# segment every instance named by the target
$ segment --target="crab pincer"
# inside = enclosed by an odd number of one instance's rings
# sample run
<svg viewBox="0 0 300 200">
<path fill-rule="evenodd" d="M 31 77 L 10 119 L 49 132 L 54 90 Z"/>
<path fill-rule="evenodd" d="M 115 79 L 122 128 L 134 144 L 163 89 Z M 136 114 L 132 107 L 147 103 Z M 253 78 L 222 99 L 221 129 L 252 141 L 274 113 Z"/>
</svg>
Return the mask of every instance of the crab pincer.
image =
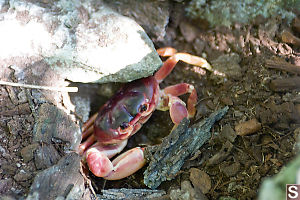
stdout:
<svg viewBox="0 0 300 200">
<path fill-rule="evenodd" d="M 164 63 L 162 67 L 152 76 L 136 80 L 126 84 L 109 100 L 100 108 L 99 112 L 91 117 L 83 126 L 83 141 L 79 147 L 79 151 L 83 156 L 91 172 L 95 175 L 110 180 L 115 180 L 124 178 L 134 173 L 144 166 L 145 162 L 143 148 L 134 148 L 123 153 L 112 160 L 110 160 L 124 149 L 127 143 L 128 138 L 135 134 L 150 117 L 156 109 L 164 111 L 169 110 L 171 118 L 174 124 L 179 124 L 182 119 L 187 117 L 190 118 L 196 114 L 197 92 L 193 85 L 186 83 L 180 83 L 176 85 L 169 86 L 161 90 L 159 85 L 171 72 L 179 60 L 199 67 L 210 68 L 209 64 L 205 59 L 185 53 L 177 53 L 175 49 L 169 47 L 156 50 L 159 55 L 169 57 Z M 187 101 L 187 106 L 178 96 L 182 95 L 187 93 L 190 94 Z"/>
</svg>

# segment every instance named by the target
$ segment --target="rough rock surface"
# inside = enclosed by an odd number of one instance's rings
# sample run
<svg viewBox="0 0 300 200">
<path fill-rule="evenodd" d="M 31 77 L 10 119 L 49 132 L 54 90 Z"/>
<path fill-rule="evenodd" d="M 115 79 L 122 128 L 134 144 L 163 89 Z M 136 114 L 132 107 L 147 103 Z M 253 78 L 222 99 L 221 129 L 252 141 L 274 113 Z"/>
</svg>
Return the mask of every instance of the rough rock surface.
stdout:
<svg viewBox="0 0 300 200">
<path fill-rule="evenodd" d="M 170 3 L 167 1 L 155 1 L 141 0 L 137 1 L 127 0 L 118 0 L 112 1 L 108 0 L 104 0 L 108 5 L 122 15 L 127 16 L 133 19 L 140 25 L 143 27 L 152 40 L 157 41 L 164 41 L 166 34 L 166 28 L 169 22 L 170 8 Z"/>
<path fill-rule="evenodd" d="M 55 165 L 48 169 L 41 172 L 36 176 L 32 185 L 30 191 L 29 195 L 27 199 L 54 199 L 61 196 L 67 199 L 81 199 L 85 191 L 84 186 L 84 181 L 83 177 L 80 172 L 80 163 L 81 157 L 74 153 L 70 153 L 64 157 L 59 161 L 57 165 Z"/>
<path fill-rule="evenodd" d="M 78 82 L 126 82 L 143 77 L 149 76 L 161 66 L 161 61 L 154 48 L 152 42 L 140 26 L 132 20 L 126 17 L 120 15 L 105 6 L 102 1 L 95 1 L 91 0 L 82 2 L 61 0 L 54 2 L 49 1 L 45 3 L 34 3 L 18 1 L 13 1 L 7 2 L 3 0 L 0 4 L 0 30 L 6 30 L 0 32 L 0 42 L 2 47 L 0 51 L 0 62 L 3 67 L 12 66 L 17 69 L 31 68 L 31 66 L 43 64 L 44 67 L 53 69 L 64 78 Z M 26 81 L 26 73 L 24 73 L 22 78 Z"/>
</svg>

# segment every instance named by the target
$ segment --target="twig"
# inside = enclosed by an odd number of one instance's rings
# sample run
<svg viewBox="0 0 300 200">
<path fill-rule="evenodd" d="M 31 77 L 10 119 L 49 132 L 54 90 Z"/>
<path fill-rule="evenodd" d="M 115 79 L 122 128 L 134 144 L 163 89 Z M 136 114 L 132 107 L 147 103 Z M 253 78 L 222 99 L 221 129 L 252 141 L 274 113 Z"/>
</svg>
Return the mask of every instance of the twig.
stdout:
<svg viewBox="0 0 300 200">
<path fill-rule="evenodd" d="M 160 145 L 156 146 L 156 152 L 151 156 L 152 148 L 149 153 L 147 147 L 145 150 L 145 154 L 150 158 L 150 162 L 148 167 L 144 173 L 144 184 L 153 189 L 157 188 L 162 182 L 168 180 L 172 180 L 179 172 L 185 161 L 191 157 L 203 144 L 211 138 L 211 134 L 210 130 L 216 121 L 220 120 L 228 111 L 229 107 L 226 107 L 217 111 L 216 111 L 207 118 L 189 127 L 190 121 L 186 118 L 182 120 L 180 124 L 174 129 L 171 132 L 167 137 L 165 137 Z"/>
<path fill-rule="evenodd" d="M 296 31 L 300 33 L 300 19 L 298 18 L 294 18 L 293 23 L 293 27 Z"/>
<path fill-rule="evenodd" d="M 142 189 L 132 189 L 123 188 L 119 189 L 114 189 L 102 190 L 103 195 L 97 195 L 99 199 L 123 199 L 153 199 L 161 197 L 164 195 L 166 195 L 166 192 L 162 190 L 158 190 Z"/>
<path fill-rule="evenodd" d="M 300 74 L 300 67 L 296 65 L 289 63 L 284 60 L 280 58 L 275 57 L 266 61 L 266 67 L 269 68 L 277 69 L 293 73 Z"/>
<path fill-rule="evenodd" d="M 66 92 L 78 92 L 78 88 L 76 87 L 57 87 L 43 86 L 33 85 L 18 83 L 2 81 L 0 79 L 0 85 L 4 85 L 18 87 L 28 88 L 35 89 L 39 89 L 55 91 Z"/>
<path fill-rule="evenodd" d="M 300 90 L 300 77 L 291 77 L 293 78 L 278 79 L 272 80 L 270 84 L 270 89 L 276 92 L 290 91 L 295 90 Z"/>
<path fill-rule="evenodd" d="M 292 44 L 296 46 L 300 46 L 300 39 L 292 34 L 292 33 L 286 30 L 285 29 L 282 33 L 281 38 L 282 36 L 282 41 L 286 43 Z"/>
</svg>

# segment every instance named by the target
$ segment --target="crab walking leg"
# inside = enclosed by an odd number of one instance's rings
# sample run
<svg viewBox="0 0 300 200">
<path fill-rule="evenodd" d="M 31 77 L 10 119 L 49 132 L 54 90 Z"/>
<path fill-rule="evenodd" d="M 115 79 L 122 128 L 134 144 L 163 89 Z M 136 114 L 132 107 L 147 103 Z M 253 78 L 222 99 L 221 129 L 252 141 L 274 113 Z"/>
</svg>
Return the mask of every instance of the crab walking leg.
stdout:
<svg viewBox="0 0 300 200">
<path fill-rule="evenodd" d="M 82 140 L 86 140 L 84 142 L 80 144 L 79 149 L 79 154 L 81 155 L 85 152 L 87 148 L 93 144 L 96 140 L 94 136 L 93 135 L 94 129 L 93 125 L 96 118 L 97 117 L 97 113 L 90 118 L 89 118 L 87 122 L 85 122 L 82 128 Z"/>
<path fill-rule="evenodd" d="M 204 68 L 211 70 L 211 67 L 209 63 L 204 59 L 200 57 L 196 56 L 186 53 L 176 53 L 176 50 L 170 47 L 165 47 L 167 48 L 162 48 L 157 50 L 158 54 L 161 56 L 172 56 L 166 60 L 161 68 L 156 72 L 155 77 L 156 79 L 159 83 L 163 81 L 163 79 L 169 75 L 169 74 L 173 69 L 178 61 L 180 61 L 180 60 L 186 63 Z"/>
<path fill-rule="evenodd" d="M 196 90 L 193 85 L 186 83 L 181 83 L 175 85 L 166 87 L 164 90 L 163 90 L 166 95 L 179 96 L 188 93 L 190 93 L 190 95 L 187 102 L 187 106 L 188 114 L 189 118 L 195 117 L 194 116 L 196 112 L 196 108 L 195 108 L 197 101 L 197 94 Z"/>
<path fill-rule="evenodd" d="M 138 147 L 127 151 L 116 158 L 111 162 L 103 149 L 92 148 L 87 151 L 86 156 L 86 160 L 88 164 L 90 170 L 95 176 L 102 177 L 108 180 L 118 180 L 126 177 L 134 173 L 144 166 L 145 162 L 143 149 Z"/>
<path fill-rule="evenodd" d="M 84 153 L 88 148 L 89 147 L 95 143 L 96 141 L 96 139 L 93 134 L 91 135 L 83 142 L 79 145 L 79 155 L 83 155 Z"/>
<path fill-rule="evenodd" d="M 93 126 L 95 120 L 98 114 L 99 113 L 95 113 L 93 116 L 88 119 L 89 120 L 85 122 L 82 128 L 82 132 L 84 132 L 88 129 Z"/>
<path fill-rule="evenodd" d="M 83 140 L 90 136 L 94 131 L 94 127 L 92 126 L 88 127 L 88 128 L 84 130 L 83 128 L 82 132 L 82 140 Z"/>
</svg>

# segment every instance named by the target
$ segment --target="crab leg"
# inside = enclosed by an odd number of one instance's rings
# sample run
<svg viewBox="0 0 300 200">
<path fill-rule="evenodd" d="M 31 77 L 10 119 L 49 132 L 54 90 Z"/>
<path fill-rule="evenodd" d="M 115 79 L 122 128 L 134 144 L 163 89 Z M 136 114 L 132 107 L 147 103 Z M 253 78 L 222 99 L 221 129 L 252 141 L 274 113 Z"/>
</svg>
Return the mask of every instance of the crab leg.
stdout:
<svg viewBox="0 0 300 200">
<path fill-rule="evenodd" d="M 82 155 L 86 150 L 89 147 L 94 143 L 96 142 L 96 140 L 93 134 L 94 130 L 93 125 L 95 120 L 97 116 L 97 113 L 90 118 L 89 118 L 87 122 L 85 122 L 82 128 L 82 140 L 86 140 L 80 144 L 79 149 L 79 154 Z"/>
<path fill-rule="evenodd" d="M 187 93 L 190 93 L 190 95 L 188 99 L 187 104 L 188 117 L 190 118 L 194 117 L 194 116 L 196 112 L 196 108 L 195 108 L 197 101 L 197 93 L 193 85 L 186 83 L 182 83 L 166 87 L 163 91 L 165 95 L 171 95 L 176 97 Z M 179 108 L 177 109 L 170 109 L 170 114 L 172 118 L 172 115 L 177 115 L 177 114 L 181 109 Z M 176 106 L 175 104 L 174 106 Z M 179 111 L 176 111 L 177 110 Z"/>
<path fill-rule="evenodd" d="M 154 75 L 156 79 L 159 83 L 162 82 L 165 77 L 169 75 L 169 74 L 173 69 L 178 61 L 182 61 L 189 64 L 198 66 L 203 68 L 210 69 L 211 69 L 211 67 L 209 63 L 204 59 L 200 57 L 191 55 L 192 54 L 184 53 L 176 53 L 176 51 L 175 49 L 170 47 L 165 47 L 167 48 L 162 48 L 157 50 L 158 54 L 161 56 L 172 56 L 166 60 L 163 65 Z"/>
<path fill-rule="evenodd" d="M 119 144 L 114 147 L 101 146 L 93 147 L 87 150 L 86 155 L 86 160 L 88 164 L 90 170 L 95 176 L 102 177 L 108 180 L 118 180 L 126 177 L 134 173 L 144 166 L 145 162 L 146 162 L 144 158 L 143 149 L 138 147 L 130 150 L 120 155 L 111 162 L 109 158 L 118 153 L 126 146 L 127 140 L 124 146 L 123 141 L 119 146 Z"/>
<path fill-rule="evenodd" d="M 89 120 L 85 122 L 82 128 L 82 139 L 85 139 L 86 138 L 93 133 L 94 129 L 93 131 L 93 125 L 95 120 L 97 116 L 97 114 L 96 112 L 93 116 L 88 119 Z"/>
</svg>

